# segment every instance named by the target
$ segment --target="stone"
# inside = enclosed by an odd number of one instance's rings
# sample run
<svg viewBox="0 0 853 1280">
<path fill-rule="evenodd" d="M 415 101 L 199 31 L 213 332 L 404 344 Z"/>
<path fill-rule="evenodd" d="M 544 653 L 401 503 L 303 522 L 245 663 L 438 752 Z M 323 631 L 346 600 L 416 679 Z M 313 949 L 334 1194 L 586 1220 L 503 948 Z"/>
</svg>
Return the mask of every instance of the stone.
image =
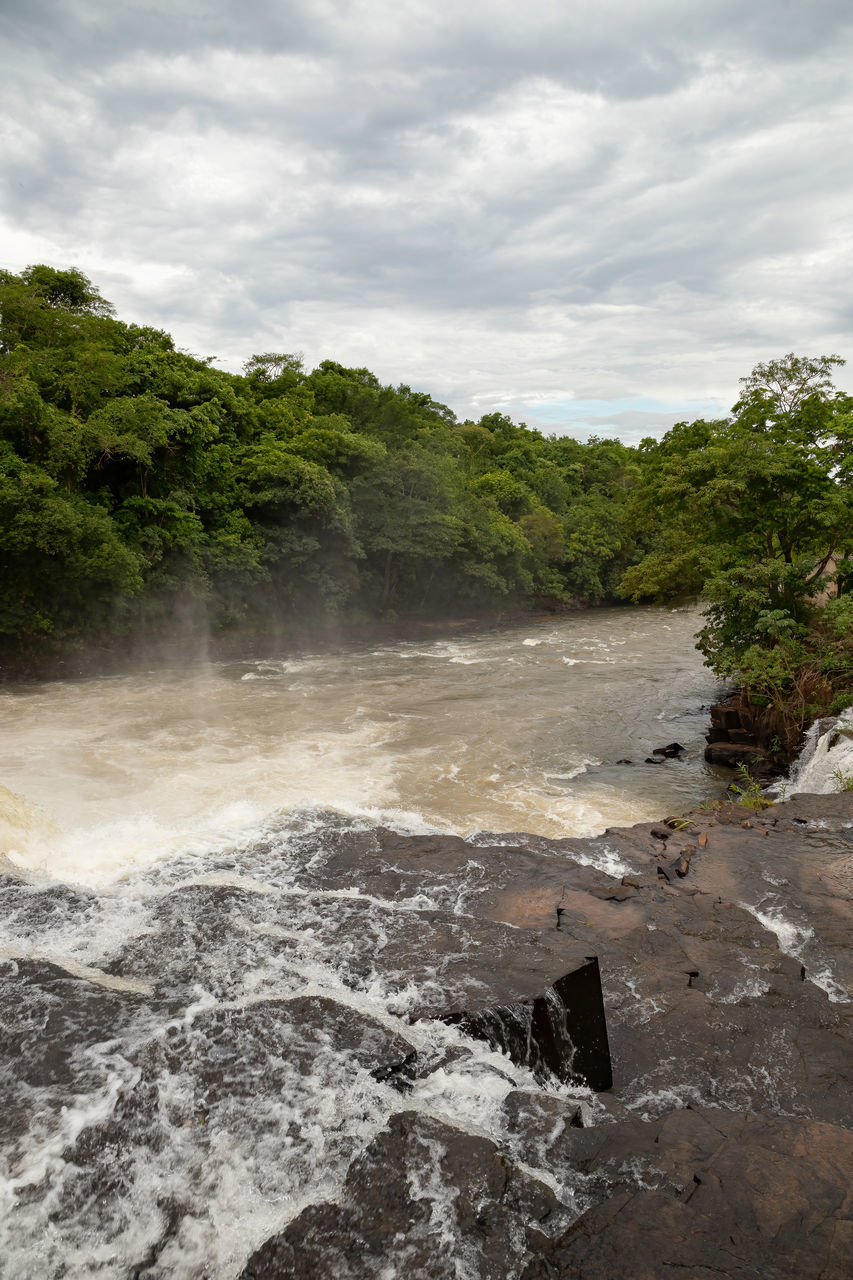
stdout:
<svg viewBox="0 0 853 1280">
<path fill-rule="evenodd" d="M 793 798 L 758 814 L 732 803 L 665 822 L 640 824 L 591 839 L 548 840 L 521 832 L 473 841 L 333 824 L 274 863 L 275 886 L 251 892 L 252 850 L 244 883 L 192 883 L 151 895 L 141 928 L 86 978 L 38 959 L 0 962 L 0 1119 L 14 1168 L 28 1129 L 46 1124 L 69 1098 L 102 1097 L 105 1105 L 56 1147 L 43 1175 L 16 1190 L 19 1203 L 43 1199 L 51 1216 L 44 1248 L 63 1249 L 62 1224 L 87 1214 L 94 1234 L 121 1274 L 147 1280 L 175 1272 L 182 1242 L 205 1228 L 208 1159 L 241 1145 L 239 1195 L 248 1181 L 264 1207 L 282 1205 L 282 1223 L 243 1265 L 245 1277 L 415 1275 L 444 1280 L 460 1262 L 485 1278 L 718 1276 L 847 1280 L 852 1255 L 850 1137 L 853 1023 L 853 794 Z M 459 1120 L 426 1114 L 454 1079 L 474 1081 L 483 1050 L 439 1023 L 467 1018 L 470 1029 L 537 1072 L 522 1078 L 509 1059 L 488 1059 L 488 1139 L 469 1118 L 463 1086 Z M 30 922 L 78 914 L 87 923 L 92 902 L 3 880 L 0 905 Z M 303 928 L 335 994 L 272 999 L 268 977 L 296 971 L 292 938 Z M 581 1060 L 604 1003 L 612 1087 L 605 1092 L 569 1091 L 562 1082 L 592 1076 Z M 327 1138 L 337 1162 L 317 1205 L 298 1198 L 316 1169 L 311 1132 Z M 340 1087 L 343 1108 L 300 1109 L 307 1077 Z M 376 1019 L 362 1012 L 376 990 L 406 1012 Z M 280 1134 L 280 1168 L 261 1155 Z"/>
<path fill-rule="evenodd" d="M 609 1196 L 584 1214 L 559 1237 L 545 1241 L 523 1272 L 524 1280 L 654 1280 L 670 1274 L 769 1280 L 847 1280 L 853 1255 L 853 1136 L 845 1129 L 804 1119 L 691 1109 L 674 1112 L 642 1134 L 632 1122 L 603 1127 L 604 1140 L 595 1141 L 596 1130 L 581 1131 L 580 1142 L 594 1138 L 584 1158 L 582 1145 L 575 1145 L 574 1156 L 607 1185 Z"/>
<path fill-rule="evenodd" d="M 419 1113 L 403 1112 L 396 1115 L 353 1164 L 338 1202 L 313 1205 L 252 1254 L 239 1280 L 326 1280 L 333 1276 L 364 1280 L 378 1276 L 416 1276 L 421 1280 L 445 1280 L 456 1273 L 460 1257 L 476 1256 L 476 1274 L 483 1280 L 504 1280 L 510 1274 L 517 1274 L 532 1249 L 539 1251 L 560 1221 L 561 1209 L 550 1187 L 523 1171 L 489 1139 L 469 1134 Z"/>
<path fill-rule="evenodd" d="M 514 1062 L 529 1067 L 535 1075 L 549 1074 L 562 1081 L 586 1085 L 597 1091 L 609 1089 L 613 1083 L 598 959 L 590 956 L 585 963 L 557 980 L 540 995 L 495 1005 L 473 991 L 462 1011 L 441 1015 L 443 1020 L 507 1053 Z M 637 891 L 616 889 L 613 894 L 629 895 Z"/>
<path fill-rule="evenodd" d="M 762 754 L 758 747 L 747 745 L 741 745 L 727 741 L 725 742 L 712 742 L 707 745 L 704 751 L 704 757 L 707 762 L 721 765 L 731 768 L 736 768 L 741 762 L 750 763 Z"/>
</svg>

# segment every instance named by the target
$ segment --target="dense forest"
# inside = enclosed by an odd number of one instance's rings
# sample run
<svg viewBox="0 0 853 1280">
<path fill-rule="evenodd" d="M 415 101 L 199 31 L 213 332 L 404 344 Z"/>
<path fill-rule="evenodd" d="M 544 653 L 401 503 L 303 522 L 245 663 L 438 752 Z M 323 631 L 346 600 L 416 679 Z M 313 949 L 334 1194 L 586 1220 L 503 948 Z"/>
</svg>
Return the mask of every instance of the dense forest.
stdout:
<svg viewBox="0 0 853 1280">
<path fill-rule="evenodd" d="M 684 424 L 634 450 L 614 440 L 547 437 L 496 412 L 464 423 L 427 393 L 383 385 L 372 373 L 326 360 L 310 372 L 292 354 L 255 354 L 237 376 L 177 349 L 166 332 L 121 321 L 83 273 L 40 265 L 0 279 L 0 645 L 10 664 L 96 642 L 102 647 L 204 625 L 213 635 L 303 632 L 312 625 L 562 607 L 573 601 L 706 599 L 707 611 L 701 645 L 715 669 L 770 694 L 795 688 L 811 708 L 853 695 L 847 556 L 853 552 L 853 400 L 832 387 L 834 357 L 786 357 L 755 368 L 729 418 Z"/>
<path fill-rule="evenodd" d="M 254 355 L 239 377 L 181 352 L 164 332 L 120 322 L 82 273 L 38 267 L 0 278 L 0 415 L 4 571 L 0 628 L 21 643 L 168 625 L 178 604 L 196 601 L 214 629 L 275 619 L 440 614 L 474 604 L 488 608 L 613 597 L 623 571 L 638 555 L 624 510 L 639 477 L 636 453 L 617 442 L 547 439 L 497 413 L 463 424 L 442 404 L 406 386 L 383 386 L 371 372 L 324 361 L 310 373 L 291 355 Z"/>
</svg>

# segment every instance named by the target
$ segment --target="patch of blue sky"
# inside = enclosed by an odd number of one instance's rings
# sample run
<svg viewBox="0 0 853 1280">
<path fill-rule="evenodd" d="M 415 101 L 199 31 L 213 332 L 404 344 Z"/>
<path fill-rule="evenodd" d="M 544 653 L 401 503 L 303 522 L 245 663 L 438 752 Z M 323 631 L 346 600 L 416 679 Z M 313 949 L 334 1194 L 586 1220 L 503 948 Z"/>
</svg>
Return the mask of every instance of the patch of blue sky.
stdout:
<svg viewBox="0 0 853 1280">
<path fill-rule="evenodd" d="M 690 421 L 703 417 L 725 416 L 726 409 L 720 400 L 706 398 L 681 401 L 666 401 L 648 396 L 632 396 L 609 400 L 597 399 L 584 400 L 565 397 L 534 399 L 523 402 L 505 403 L 499 407 L 511 417 L 547 434 L 570 435 L 583 440 L 592 435 L 621 439 L 624 443 L 635 444 L 645 436 L 659 437 L 678 421 Z"/>
</svg>

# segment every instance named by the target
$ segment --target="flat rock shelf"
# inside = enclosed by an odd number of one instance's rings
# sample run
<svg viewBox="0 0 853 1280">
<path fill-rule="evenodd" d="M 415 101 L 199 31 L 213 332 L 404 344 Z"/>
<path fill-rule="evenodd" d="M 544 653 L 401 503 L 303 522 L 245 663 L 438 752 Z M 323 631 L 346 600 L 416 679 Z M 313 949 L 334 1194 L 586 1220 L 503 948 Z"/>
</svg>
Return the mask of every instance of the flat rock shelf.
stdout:
<svg viewBox="0 0 853 1280">
<path fill-rule="evenodd" d="M 853 795 L 799 796 L 757 814 L 732 804 L 584 839 L 551 840 L 527 835 L 408 835 L 327 815 L 284 843 L 276 832 L 196 870 L 178 861 L 145 873 L 135 905 L 8 871 L 0 886 L 0 910 L 33 945 L 0 961 L 3 1181 L 16 1276 L 279 1277 L 569 1278 L 742 1277 L 846 1280 L 853 1271 L 853 1136 L 850 1131 L 853 868 Z M 125 913 L 121 937 L 104 923 L 111 911 Z"/>
</svg>

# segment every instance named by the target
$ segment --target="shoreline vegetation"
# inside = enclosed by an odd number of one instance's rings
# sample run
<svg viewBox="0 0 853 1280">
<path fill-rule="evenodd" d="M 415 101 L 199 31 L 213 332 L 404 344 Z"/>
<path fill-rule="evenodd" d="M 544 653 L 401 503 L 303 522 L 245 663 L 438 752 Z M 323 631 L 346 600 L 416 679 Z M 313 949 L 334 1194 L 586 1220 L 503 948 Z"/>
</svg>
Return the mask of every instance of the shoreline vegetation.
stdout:
<svg viewBox="0 0 853 1280">
<path fill-rule="evenodd" d="M 58 676 L 117 669 L 141 655 L 232 654 L 261 647 L 402 637 L 468 625 L 496 625 L 582 605 L 703 601 L 706 616 L 698 644 L 711 669 L 740 689 L 776 755 L 790 753 L 814 718 L 853 704 L 853 400 L 831 382 L 840 356 L 787 356 L 755 366 L 728 418 L 677 424 L 660 441 L 645 439 L 636 449 L 611 439 L 546 436 L 497 412 L 461 423 L 450 408 L 407 386 L 383 386 L 371 372 L 325 360 L 311 372 L 291 353 L 252 355 L 239 376 L 179 350 L 164 331 L 123 322 L 84 273 L 39 265 L 0 276 L 0 660 L 5 677 Z"/>
</svg>

